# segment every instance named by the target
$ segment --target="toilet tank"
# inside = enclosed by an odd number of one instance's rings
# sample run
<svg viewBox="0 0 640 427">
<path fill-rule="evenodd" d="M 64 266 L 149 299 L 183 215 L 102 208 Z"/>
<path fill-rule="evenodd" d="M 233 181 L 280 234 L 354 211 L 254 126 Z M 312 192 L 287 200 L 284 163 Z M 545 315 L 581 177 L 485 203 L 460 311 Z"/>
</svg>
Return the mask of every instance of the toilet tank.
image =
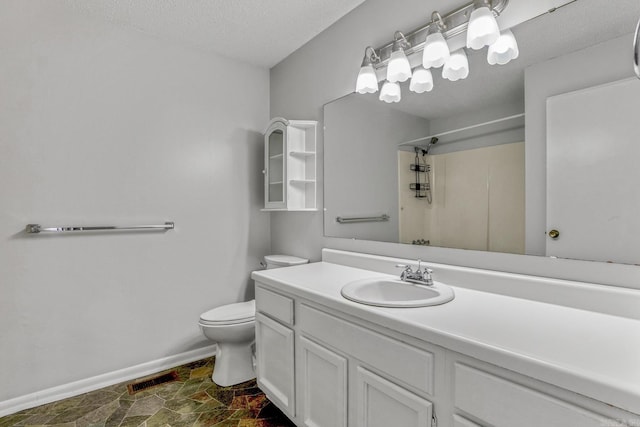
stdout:
<svg viewBox="0 0 640 427">
<path fill-rule="evenodd" d="M 305 264 L 310 260 L 302 258 L 293 256 L 285 255 L 266 255 L 264 259 L 266 265 L 266 269 L 270 269 L 291 266 Z"/>
</svg>

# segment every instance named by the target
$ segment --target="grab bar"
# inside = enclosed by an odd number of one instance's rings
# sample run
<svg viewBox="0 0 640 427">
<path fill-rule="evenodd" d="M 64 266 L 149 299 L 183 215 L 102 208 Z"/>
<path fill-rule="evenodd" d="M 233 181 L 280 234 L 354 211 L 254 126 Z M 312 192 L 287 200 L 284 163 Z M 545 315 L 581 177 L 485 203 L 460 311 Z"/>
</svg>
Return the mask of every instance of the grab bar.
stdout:
<svg viewBox="0 0 640 427">
<path fill-rule="evenodd" d="M 379 216 L 363 217 L 336 217 L 336 222 L 343 224 L 347 223 L 370 222 L 384 222 L 389 220 L 391 216 L 384 214 Z"/>
<path fill-rule="evenodd" d="M 634 40 L 634 70 L 636 75 L 640 80 L 640 19 L 637 25 Z"/>
<path fill-rule="evenodd" d="M 25 231 L 30 234 L 35 234 L 43 232 L 52 232 L 56 233 L 73 232 L 98 231 L 110 231 L 133 230 L 167 230 L 174 229 L 174 222 L 166 222 L 162 225 L 151 225 L 129 226 L 69 226 L 43 227 L 38 224 L 27 224 Z"/>
</svg>

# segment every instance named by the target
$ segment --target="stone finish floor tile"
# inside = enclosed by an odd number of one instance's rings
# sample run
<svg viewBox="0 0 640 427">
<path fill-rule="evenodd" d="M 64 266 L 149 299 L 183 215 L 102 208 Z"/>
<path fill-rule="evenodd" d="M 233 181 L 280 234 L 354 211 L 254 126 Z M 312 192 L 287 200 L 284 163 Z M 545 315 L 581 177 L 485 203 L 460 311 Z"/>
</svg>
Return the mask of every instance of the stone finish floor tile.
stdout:
<svg viewBox="0 0 640 427">
<path fill-rule="evenodd" d="M 126 386 L 129 382 L 110 386 L 78 396 L 21 411 L 17 413 L 0 418 L 0 427 L 126 427 L 130 426 L 143 427 L 187 427 L 195 426 L 218 427 L 295 427 L 292 423 L 270 402 L 257 386 L 255 380 L 229 387 L 219 386 L 212 382 L 211 377 L 215 361 L 213 357 L 184 365 L 174 369 L 178 374 L 179 380 L 130 395 Z"/>
<path fill-rule="evenodd" d="M 159 411 L 165 404 L 165 400 L 157 396 L 152 395 L 136 401 L 133 403 L 126 415 L 126 417 L 149 416 L 153 415 Z"/>
</svg>

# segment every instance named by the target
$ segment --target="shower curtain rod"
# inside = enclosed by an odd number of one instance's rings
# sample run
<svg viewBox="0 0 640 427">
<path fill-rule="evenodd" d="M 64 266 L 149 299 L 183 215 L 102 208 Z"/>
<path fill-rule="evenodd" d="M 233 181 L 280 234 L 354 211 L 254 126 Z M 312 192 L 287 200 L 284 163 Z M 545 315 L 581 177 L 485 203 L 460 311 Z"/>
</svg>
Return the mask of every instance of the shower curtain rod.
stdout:
<svg viewBox="0 0 640 427">
<path fill-rule="evenodd" d="M 492 125 L 495 125 L 500 123 L 512 121 L 516 122 L 517 119 L 523 119 L 525 116 L 524 112 L 519 114 L 513 115 L 489 121 L 468 126 L 435 134 L 401 143 L 400 146 L 407 146 L 414 145 L 422 141 L 429 140 L 436 138 L 441 139 L 446 136 L 453 135 L 467 131 Z M 508 129 L 499 129 L 499 131 L 503 131 Z M 522 124 L 518 124 L 518 126 L 522 126 Z"/>
</svg>

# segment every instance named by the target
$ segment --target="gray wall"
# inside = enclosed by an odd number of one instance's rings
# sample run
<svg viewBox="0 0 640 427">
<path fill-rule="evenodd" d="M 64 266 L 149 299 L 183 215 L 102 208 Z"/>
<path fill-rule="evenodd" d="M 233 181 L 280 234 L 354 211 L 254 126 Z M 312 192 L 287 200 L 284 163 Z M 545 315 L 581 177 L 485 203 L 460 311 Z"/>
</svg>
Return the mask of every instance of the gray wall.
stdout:
<svg viewBox="0 0 640 427">
<path fill-rule="evenodd" d="M 60 6 L 62 2 L 9 0 L 0 2 L 0 289 L 0 401 L 174 355 L 210 344 L 196 325 L 201 313 L 218 305 L 242 300 L 253 295 L 248 276 L 269 249 L 269 217 L 258 210 L 262 204 L 262 131 L 268 120 L 269 71 L 144 35 L 138 31 L 75 16 Z M 46 225 L 141 224 L 174 220 L 177 228 L 169 232 L 57 236 L 27 235 L 22 231 L 28 222 Z"/>
<path fill-rule="evenodd" d="M 368 45 L 381 46 L 399 28 L 414 28 L 423 23 L 425 16 L 414 11 L 424 9 L 424 2 L 417 0 L 403 0 L 402 7 L 389 7 L 389 2 L 382 0 L 368 0 L 280 63 L 271 69 L 271 82 L 270 113 L 271 117 L 283 116 L 289 119 L 311 119 L 323 122 L 323 105 L 353 91 L 364 49 Z M 323 233 L 323 215 L 322 210 L 316 213 L 271 213 L 272 250 L 319 260 L 321 248 L 327 246 Z M 324 134 L 321 129 L 318 135 L 319 167 L 318 181 L 322 182 L 323 174 L 331 171 L 323 171 L 322 162 Z M 323 185 L 319 185 L 319 195 L 323 194 Z M 440 6 L 446 2 L 439 0 Z"/>
<path fill-rule="evenodd" d="M 418 27 L 425 18 L 423 14 L 415 12 L 424 10 L 424 3 L 416 0 L 404 0 L 390 9 L 389 2 L 382 0 L 369 0 L 271 69 L 271 117 L 282 116 L 293 119 L 315 119 L 322 122 L 322 105 L 353 91 L 356 77 L 365 45 L 377 46 L 385 43 L 394 30 Z M 583 280 L 634 287 L 640 286 L 640 269 L 632 266 L 481 252 L 426 247 L 323 237 L 322 213 L 283 213 L 271 213 L 272 250 L 319 260 L 324 247 L 411 258 L 420 258 L 437 262 L 524 273 L 543 276 Z M 528 196 L 527 204 L 543 203 L 544 187 L 539 177 L 544 175 L 540 153 L 526 153 L 533 158 L 528 162 L 527 180 L 537 187 L 537 196 Z M 531 126 L 542 130 L 544 102 L 527 103 L 526 110 L 532 113 Z M 624 62 L 628 64 L 623 77 L 631 75 L 630 35 L 624 49 L 602 54 L 617 56 L 616 63 Z M 572 73 L 564 76 L 546 75 L 547 80 L 558 78 L 556 91 L 567 91 L 575 89 L 576 75 Z M 597 74 L 609 65 L 605 59 L 584 56 L 589 65 L 579 71 Z M 540 139 L 527 134 L 527 147 L 537 144 L 544 146 Z M 450 9 L 442 1 L 432 8 Z M 539 223 L 534 233 L 544 233 Z M 323 135 L 321 131 L 319 147 L 323 148 Z"/>
<path fill-rule="evenodd" d="M 378 101 L 376 95 L 370 95 L 375 99 L 365 99 L 358 95 L 345 97 L 326 105 L 324 109 L 325 135 L 332 143 L 325 145 L 324 155 L 325 165 L 332 165 L 331 171 L 324 176 L 325 234 L 329 236 L 362 238 L 398 243 L 399 235 L 398 159 L 397 154 L 399 142 L 420 137 L 429 134 L 429 122 L 425 119 L 390 108 L 387 104 Z M 373 216 L 385 214 L 390 216 L 389 222 L 376 222 L 341 224 L 334 219 L 338 216 Z"/>
</svg>

